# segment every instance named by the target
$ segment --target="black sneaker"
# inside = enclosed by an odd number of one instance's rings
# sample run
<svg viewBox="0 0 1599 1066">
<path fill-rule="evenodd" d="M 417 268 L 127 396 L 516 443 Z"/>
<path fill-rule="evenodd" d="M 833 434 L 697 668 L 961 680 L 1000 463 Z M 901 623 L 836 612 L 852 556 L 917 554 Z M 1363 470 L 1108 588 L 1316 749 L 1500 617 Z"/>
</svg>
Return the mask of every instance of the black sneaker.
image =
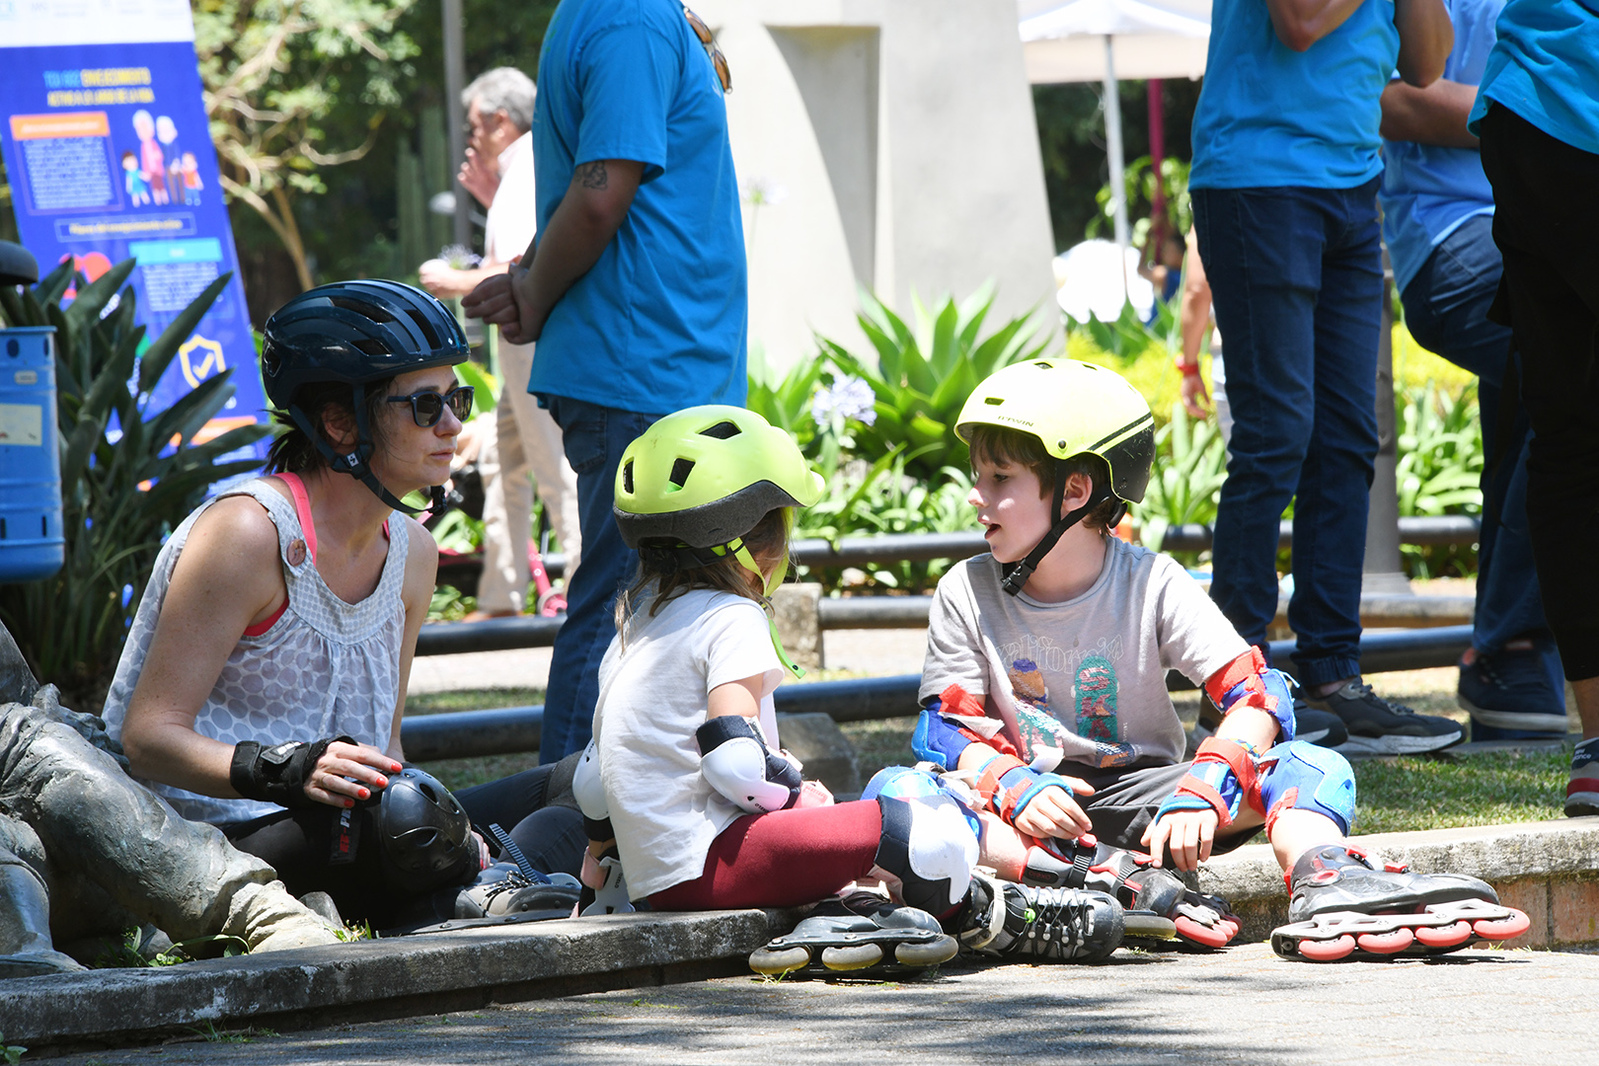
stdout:
<svg viewBox="0 0 1599 1066">
<path fill-rule="evenodd" d="M 1386 700 L 1376 695 L 1371 687 L 1356 678 L 1327 696 L 1306 699 L 1312 708 L 1333 713 L 1342 720 L 1349 734 L 1348 740 L 1337 749 L 1344 754 L 1414 754 L 1443 750 L 1464 740 L 1464 730 L 1459 724 L 1447 718 L 1418 714 L 1409 707 Z"/>
<path fill-rule="evenodd" d="M 1469 652 L 1461 659 L 1457 698 L 1458 705 L 1471 714 L 1475 733 L 1478 725 L 1497 731 L 1515 731 L 1520 738 L 1530 735 L 1564 735 L 1568 728 L 1563 686 L 1543 650 L 1532 646 L 1524 648 L 1505 648 L 1492 654 Z"/>
</svg>

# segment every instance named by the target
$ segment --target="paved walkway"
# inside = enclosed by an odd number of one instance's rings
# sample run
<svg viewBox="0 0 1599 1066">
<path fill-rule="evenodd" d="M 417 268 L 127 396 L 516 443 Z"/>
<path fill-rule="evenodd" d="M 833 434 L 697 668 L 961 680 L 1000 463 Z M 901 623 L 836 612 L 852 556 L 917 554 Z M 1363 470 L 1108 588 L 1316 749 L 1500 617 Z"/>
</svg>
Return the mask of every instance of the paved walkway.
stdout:
<svg viewBox="0 0 1599 1066">
<path fill-rule="evenodd" d="M 1599 1001 L 1599 956 L 1567 952 L 1471 951 L 1439 959 L 1318 966 L 1280 961 L 1261 943 L 1211 955 L 1125 955 L 1102 967 L 954 964 L 932 979 L 906 983 L 795 981 L 769 983 L 747 976 L 492 1007 L 474 1011 L 250 1038 L 246 1044 L 195 1040 L 156 1047 L 77 1054 L 58 1061 L 85 1064 L 207 1063 L 276 1066 L 305 1063 L 418 1064 L 445 1066 L 524 1062 L 690 1064 L 932 1062 L 1062 1061 L 1104 1064 L 1182 1063 L 1325 1064 L 1585 1063 L 1594 1061 L 1593 1004 Z"/>
</svg>

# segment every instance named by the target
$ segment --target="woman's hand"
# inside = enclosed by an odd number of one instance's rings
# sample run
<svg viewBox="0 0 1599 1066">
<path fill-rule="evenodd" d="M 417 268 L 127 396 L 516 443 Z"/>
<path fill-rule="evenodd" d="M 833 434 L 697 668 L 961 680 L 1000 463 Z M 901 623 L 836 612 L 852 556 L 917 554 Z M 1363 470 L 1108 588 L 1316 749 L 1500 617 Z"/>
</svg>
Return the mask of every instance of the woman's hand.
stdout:
<svg viewBox="0 0 1599 1066">
<path fill-rule="evenodd" d="M 316 802 L 340 808 L 351 808 L 356 802 L 369 799 L 375 791 L 380 791 L 388 785 L 387 775 L 400 772 L 402 765 L 380 750 L 365 744 L 334 741 L 325 750 L 306 779 L 304 790 L 307 797 Z"/>
</svg>

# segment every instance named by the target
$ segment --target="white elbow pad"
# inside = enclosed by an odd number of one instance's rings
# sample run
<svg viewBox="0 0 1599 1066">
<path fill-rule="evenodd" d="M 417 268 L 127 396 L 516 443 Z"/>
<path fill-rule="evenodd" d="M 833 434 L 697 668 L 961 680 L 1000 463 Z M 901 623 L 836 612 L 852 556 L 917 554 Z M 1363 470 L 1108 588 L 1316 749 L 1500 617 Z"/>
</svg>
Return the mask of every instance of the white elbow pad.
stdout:
<svg viewBox="0 0 1599 1066">
<path fill-rule="evenodd" d="M 602 785 L 599 757 L 595 742 L 591 740 L 583 753 L 574 773 L 572 788 L 582 813 L 587 820 L 601 822 L 609 818 L 608 802 Z"/>
<path fill-rule="evenodd" d="M 801 784 L 800 774 L 786 759 L 768 750 L 755 724 L 738 714 L 709 719 L 696 733 L 702 751 L 701 770 L 707 782 L 718 792 L 745 812 L 762 813 L 789 808 L 797 800 Z"/>
</svg>

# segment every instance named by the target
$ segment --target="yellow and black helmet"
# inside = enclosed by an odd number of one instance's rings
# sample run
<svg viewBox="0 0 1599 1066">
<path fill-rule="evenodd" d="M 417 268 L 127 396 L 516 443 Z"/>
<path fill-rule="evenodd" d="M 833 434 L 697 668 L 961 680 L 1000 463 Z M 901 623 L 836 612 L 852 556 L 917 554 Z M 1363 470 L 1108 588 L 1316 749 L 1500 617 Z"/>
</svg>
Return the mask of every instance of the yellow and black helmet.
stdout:
<svg viewBox="0 0 1599 1066">
<path fill-rule="evenodd" d="M 957 420 L 956 434 L 969 444 L 972 425 L 987 424 L 1036 436 L 1050 455 L 1061 461 L 1087 454 L 1103 458 L 1111 472 L 1111 492 L 1124 502 L 1141 502 L 1146 489 L 1155 452 L 1154 421 L 1148 403 L 1128 381 L 1110 369 L 1075 360 L 1046 358 L 1010 365 L 999 370 L 979 384 L 967 400 Z"/>
</svg>

